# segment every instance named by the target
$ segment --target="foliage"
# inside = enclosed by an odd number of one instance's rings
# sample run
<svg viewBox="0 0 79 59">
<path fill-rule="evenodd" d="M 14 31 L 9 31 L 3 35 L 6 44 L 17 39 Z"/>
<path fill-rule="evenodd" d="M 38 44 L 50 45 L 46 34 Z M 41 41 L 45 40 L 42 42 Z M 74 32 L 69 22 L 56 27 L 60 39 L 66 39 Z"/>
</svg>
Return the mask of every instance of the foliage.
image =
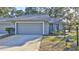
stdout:
<svg viewBox="0 0 79 59">
<path fill-rule="evenodd" d="M 61 18 L 62 17 L 63 19 L 64 13 L 64 7 L 51 7 L 49 12 L 49 16 L 53 17 L 54 18 Z"/>
<path fill-rule="evenodd" d="M 74 32 L 72 33 L 68 33 L 68 35 L 66 35 L 66 37 L 69 36 L 71 40 L 71 41 L 75 41 L 76 39 L 76 33 Z"/>
<path fill-rule="evenodd" d="M 49 7 L 26 7 L 25 10 L 25 14 L 48 14 L 49 12 Z"/>
<path fill-rule="evenodd" d="M 75 41 L 76 40 L 76 36 L 69 36 L 71 40 L 71 41 Z"/>
<path fill-rule="evenodd" d="M 17 17 L 20 16 L 24 15 L 24 11 L 22 10 L 16 10 L 15 14 Z"/>
<path fill-rule="evenodd" d="M 48 13 L 50 17 L 57 18 L 62 18 L 62 19 L 67 21 L 65 22 L 67 27 L 69 31 L 70 32 L 72 28 L 75 29 L 75 27 L 77 24 L 78 22 L 79 24 L 79 7 L 51 7 L 49 13 Z M 63 22 L 63 24 L 64 24 L 64 23 Z"/>
<path fill-rule="evenodd" d="M 59 41 L 59 38 L 55 37 L 47 36 L 46 35 L 43 39 L 50 41 L 50 42 Z"/>
<path fill-rule="evenodd" d="M 79 46 L 77 46 L 76 49 L 77 50 L 79 51 Z"/>
<path fill-rule="evenodd" d="M 63 31 L 54 31 L 53 33 L 57 35 L 63 35 L 64 34 Z"/>
<path fill-rule="evenodd" d="M 10 7 L 11 11 L 10 12 L 10 17 L 15 17 L 16 8 L 14 7 Z"/>
<path fill-rule="evenodd" d="M 10 13 L 12 12 L 13 8 L 16 8 L 14 7 L 0 7 L 0 16 L 3 17 L 10 17 Z"/>
<path fill-rule="evenodd" d="M 37 14 L 38 13 L 36 9 L 36 7 L 26 7 L 25 10 L 25 14 Z"/>
<path fill-rule="evenodd" d="M 11 31 L 15 28 L 12 28 L 8 27 L 10 28 L 5 28 L 5 32 L 6 30 L 10 35 L 11 33 Z"/>
</svg>

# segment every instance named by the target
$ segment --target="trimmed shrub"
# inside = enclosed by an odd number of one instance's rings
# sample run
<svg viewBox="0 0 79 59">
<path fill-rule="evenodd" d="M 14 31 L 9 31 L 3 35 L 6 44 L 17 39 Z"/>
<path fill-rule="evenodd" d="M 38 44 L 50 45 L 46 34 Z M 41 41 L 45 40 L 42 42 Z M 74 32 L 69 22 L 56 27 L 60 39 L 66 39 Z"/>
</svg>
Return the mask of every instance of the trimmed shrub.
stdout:
<svg viewBox="0 0 79 59">
<path fill-rule="evenodd" d="M 59 32 L 56 31 L 52 32 L 56 35 L 63 35 L 64 34 L 63 31 L 57 31 Z"/>
<path fill-rule="evenodd" d="M 9 27 L 4 29 L 6 30 L 4 31 L 7 31 L 10 36 L 11 32 L 15 29 L 10 27 Z"/>
</svg>

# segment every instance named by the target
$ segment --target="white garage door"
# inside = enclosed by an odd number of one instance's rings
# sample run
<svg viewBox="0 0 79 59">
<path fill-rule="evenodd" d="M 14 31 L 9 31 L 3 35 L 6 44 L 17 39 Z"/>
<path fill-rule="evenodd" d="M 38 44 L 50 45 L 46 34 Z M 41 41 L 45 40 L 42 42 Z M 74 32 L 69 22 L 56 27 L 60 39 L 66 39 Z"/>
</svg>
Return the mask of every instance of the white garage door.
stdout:
<svg viewBox="0 0 79 59">
<path fill-rule="evenodd" d="M 38 35 L 43 34 L 43 24 L 41 23 L 18 23 L 17 26 L 17 34 L 23 34 L 34 35 Z"/>
</svg>

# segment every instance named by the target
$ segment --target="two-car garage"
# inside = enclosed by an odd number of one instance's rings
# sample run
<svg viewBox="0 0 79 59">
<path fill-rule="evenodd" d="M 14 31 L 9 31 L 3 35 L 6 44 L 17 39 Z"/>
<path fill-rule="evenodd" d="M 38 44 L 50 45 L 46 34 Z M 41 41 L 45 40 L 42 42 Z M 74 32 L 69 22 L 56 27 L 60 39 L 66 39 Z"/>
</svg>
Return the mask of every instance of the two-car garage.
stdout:
<svg viewBox="0 0 79 59">
<path fill-rule="evenodd" d="M 39 35 L 43 34 L 43 23 L 17 23 L 16 27 L 17 25 L 17 27 L 16 33 L 19 34 L 26 34 L 31 35 L 35 35 L 39 34 Z"/>
<path fill-rule="evenodd" d="M 31 22 L 16 22 L 15 25 L 15 34 L 20 34 L 23 35 L 21 34 L 28 35 L 48 35 L 49 33 L 49 28 L 48 23 L 44 22 L 35 22 L 29 21 Z"/>
<path fill-rule="evenodd" d="M 42 22 L 19 22 L 15 23 L 15 34 L 20 34 L 23 35 L 21 34 L 28 35 L 47 35 L 49 32 L 49 28 L 48 23 Z"/>
<path fill-rule="evenodd" d="M 49 33 L 49 23 L 50 17 L 47 15 L 38 15 L 34 16 L 36 15 L 30 16 L 31 15 L 27 16 L 20 17 L 14 18 L 16 19 L 15 22 L 15 34 L 20 34 L 23 35 L 21 34 L 28 35 L 48 35 Z"/>
</svg>

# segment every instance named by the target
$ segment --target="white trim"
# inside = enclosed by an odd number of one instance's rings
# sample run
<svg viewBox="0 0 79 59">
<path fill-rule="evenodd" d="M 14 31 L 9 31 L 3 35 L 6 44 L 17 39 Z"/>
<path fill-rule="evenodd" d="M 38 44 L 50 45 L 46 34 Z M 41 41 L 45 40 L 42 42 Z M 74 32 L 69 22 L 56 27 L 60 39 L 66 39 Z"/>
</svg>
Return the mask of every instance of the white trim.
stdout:
<svg viewBox="0 0 79 59">
<path fill-rule="evenodd" d="M 15 34 L 17 34 L 17 31 L 16 33 L 17 29 L 17 23 L 15 23 Z"/>
<path fill-rule="evenodd" d="M 21 22 L 23 21 L 19 22 L 14 22 L 17 23 L 43 23 L 43 21 L 41 22 L 42 21 L 37 22 L 39 21 L 33 22 L 27 21 L 23 22 L 25 21 Z"/>
<path fill-rule="evenodd" d="M 43 23 L 43 36 L 44 34 L 44 21 Z"/>
<path fill-rule="evenodd" d="M 44 33 L 44 21 L 40 22 L 28 22 L 24 21 L 26 22 L 15 22 L 15 34 L 17 34 L 17 23 L 42 23 L 43 25 L 43 35 Z"/>
</svg>

